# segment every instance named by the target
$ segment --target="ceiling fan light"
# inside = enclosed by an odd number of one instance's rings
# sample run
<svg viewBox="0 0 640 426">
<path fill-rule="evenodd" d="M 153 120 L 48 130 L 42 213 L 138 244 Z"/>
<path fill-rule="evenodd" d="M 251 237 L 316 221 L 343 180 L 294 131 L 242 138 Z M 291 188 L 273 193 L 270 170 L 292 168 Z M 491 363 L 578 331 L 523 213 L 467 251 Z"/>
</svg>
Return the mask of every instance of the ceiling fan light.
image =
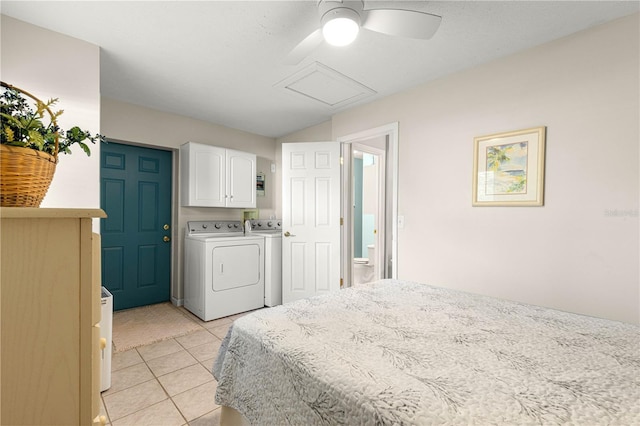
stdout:
<svg viewBox="0 0 640 426">
<path fill-rule="evenodd" d="M 353 42 L 357 36 L 360 28 L 359 21 L 359 16 L 354 10 L 343 8 L 338 8 L 331 11 L 324 15 L 322 22 L 322 32 L 325 40 L 330 44 L 336 46 L 345 46 Z"/>
<path fill-rule="evenodd" d="M 357 36 L 359 31 L 359 25 L 349 18 L 336 18 L 329 21 L 323 26 L 323 35 L 327 43 L 336 46 L 345 46 L 353 42 Z"/>
</svg>

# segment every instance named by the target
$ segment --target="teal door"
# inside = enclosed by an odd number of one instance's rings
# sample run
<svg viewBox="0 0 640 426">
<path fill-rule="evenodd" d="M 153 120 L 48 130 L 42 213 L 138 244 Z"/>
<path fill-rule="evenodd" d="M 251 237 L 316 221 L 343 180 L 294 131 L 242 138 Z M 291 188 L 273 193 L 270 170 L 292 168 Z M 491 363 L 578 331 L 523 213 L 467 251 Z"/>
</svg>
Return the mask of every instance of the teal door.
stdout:
<svg viewBox="0 0 640 426">
<path fill-rule="evenodd" d="M 101 207 L 109 216 L 101 221 L 102 257 L 102 283 L 113 295 L 114 310 L 118 310 L 168 301 L 170 297 L 171 253 L 171 206 L 172 152 L 110 142 L 101 146 Z"/>
</svg>

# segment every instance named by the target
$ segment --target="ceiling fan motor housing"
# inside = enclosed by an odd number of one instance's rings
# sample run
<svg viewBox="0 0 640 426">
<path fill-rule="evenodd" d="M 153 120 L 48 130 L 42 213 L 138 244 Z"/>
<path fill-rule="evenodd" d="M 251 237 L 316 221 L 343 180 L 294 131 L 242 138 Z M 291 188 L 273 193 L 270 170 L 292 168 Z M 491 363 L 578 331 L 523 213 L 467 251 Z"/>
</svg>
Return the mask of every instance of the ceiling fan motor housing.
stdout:
<svg viewBox="0 0 640 426">
<path fill-rule="evenodd" d="M 335 0 L 320 0 L 318 5 L 321 24 L 323 26 L 330 21 L 337 18 L 347 18 L 352 20 L 360 26 L 362 23 L 362 17 L 364 5 L 362 1 L 357 0 L 353 1 L 347 0 L 343 1 Z"/>
<path fill-rule="evenodd" d="M 324 41 L 332 46 L 345 46 L 354 41 L 361 29 L 387 35 L 426 40 L 432 37 L 439 27 L 443 17 L 420 11 L 390 8 L 374 9 L 364 9 L 364 0 L 318 0 L 317 4 L 321 26 L 308 35 L 291 50 L 285 60 L 285 64 L 296 65 L 307 56 Z"/>
</svg>

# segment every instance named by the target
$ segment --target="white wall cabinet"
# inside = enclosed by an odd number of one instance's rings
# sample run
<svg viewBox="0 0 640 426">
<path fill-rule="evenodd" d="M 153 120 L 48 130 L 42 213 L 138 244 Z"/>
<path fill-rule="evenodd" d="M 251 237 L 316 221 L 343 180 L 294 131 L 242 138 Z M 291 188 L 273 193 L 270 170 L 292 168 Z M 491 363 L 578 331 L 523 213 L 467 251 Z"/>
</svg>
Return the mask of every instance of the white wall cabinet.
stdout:
<svg viewBox="0 0 640 426">
<path fill-rule="evenodd" d="M 180 152 L 181 184 L 181 198 L 183 206 L 205 207 L 256 208 L 256 155 L 250 153 L 190 142 L 181 146 Z"/>
<path fill-rule="evenodd" d="M 82 209 L 8 208 L 3 206 L 0 211 L 1 288 L 1 345 L 0 382 L 1 398 L 0 425 L 104 425 L 107 419 L 99 417 L 100 385 L 100 332 L 99 325 L 101 313 L 100 270 L 100 243 L 98 234 L 92 234 L 92 218 L 107 217 L 101 209 Z"/>
<path fill-rule="evenodd" d="M 249 153 L 227 149 L 226 154 L 227 177 L 226 182 L 227 193 L 229 196 L 226 201 L 226 207 L 245 208 L 256 208 L 256 155 Z"/>
</svg>

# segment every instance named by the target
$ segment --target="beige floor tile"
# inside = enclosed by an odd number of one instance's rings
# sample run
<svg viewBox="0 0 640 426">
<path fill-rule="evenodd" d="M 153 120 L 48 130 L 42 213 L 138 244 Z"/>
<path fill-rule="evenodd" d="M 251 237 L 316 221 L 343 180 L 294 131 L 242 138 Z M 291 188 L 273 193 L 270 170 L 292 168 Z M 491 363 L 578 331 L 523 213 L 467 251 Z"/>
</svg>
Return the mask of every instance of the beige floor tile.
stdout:
<svg viewBox="0 0 640 426">
<path fill-rule="evenodd" d="M 218 408 L 200 417 L 189 422 L 189 426 L 220 426 L 220 418 L 221 410 L 222 409 Z"/>
<path fill-rule="evenodd" d="M 215 358 L 217 355 L 222 342 L 219 340 L 211 342 L 188 349 L 189 352 L 200 362 L 211 358 Z"/>
<path fill-rule="evenodd" d="M 132 349 L 127 351 L 112 354 L 112 363 L 111 368 L 112 372 L 143 362 L 143 360 L 140 356 L 136 349 Z"/>
<path fill-rule="evenodd" d="M 210 358 L 200 361 L 201 365 L 203 365 L 208 371 L 212 371 L 213 367 L 216 357 L 212 357 L 214 358 Z"/>
<path fill-rule="evenodd" d="M 178 310 L 185 316 L 190 319 L 199 324 L 203 325 L 207 323 L 201 319 L 187 309 L 183 306 L 182 306 L 175 308 Z"/>
<path fill-rule="evenodd" d="M 152 359 L 146 363 L 155 376 L 158 377 L 172 372 L 197 363 L 198 361 L 189 353 L 183 349 L 182 351 L 174 353 L 157 358 Z"/>
<path fill-rule="evenodd" d="M 222 318 L 210 321 L 204 323 L 204 327 L 208 329 L 220 326 L 226 324 L 230 324 L 234 321 L 229 317 L 225 317 L 223 318 Z"/>
<path fill-rule="evenodd" d="M 143 409 L 113 422 L 113 426 L 180 426 L 185 423 L 185 419 L 170 399 L 168 399 Z"/>
<path fill-rule="evenodd" d="M 211 381 L 177 395 L 172 398 L 174 402 L 185 418 L 189 421 L 196 419 L 220 407 L 215 402 L 215 394 L 217 387 L 217 381 Z"/>
<path fill-rule="evenodd" d="M 174 339 L 169 339 L 167 340 L 137 348 L 138 351 L 143 359 L 146 361 L 173 353 L 183 350 L 183 347 L 178 344 Z"/>
<path fill-rule="evenodd" d="M 193 332 L 175 339 L 180 345 L 188 349 L 200 345 L 218 340 L 216 336 L 206 330 L 199 331 Z"/>
<path fill-rule="evenodd" d="M 102 393 L 105 396 L 153 379 L 153 375 L 145 363 L 141 363 L 111 373 L 111 387 Z"/>
<path fill-rule="evenodd" d="M 214 380 L 212 373 L 199 364 L 197 364 L 184 368 L 162 376 L 158 378 L 159 381 L 170 396 L 173 396 L 193 388 L 204 383 Z"/>
<path fill-rule="evenodd" d="M 229 324 L 225 324 L 217 326 L 218 327 L 208 328 L 208 329 L 210 333 L 222 340 L 226 335 L 228 331 L 232 324 L 230 322 Z"/>
<path fill-rule="evenodd" d="M 255 310 L 239 313 L 226 318 L 230 318 L 233 320 L 235 320 L 244 316 L 260 310 L 263 309 L 269 309 L 267 308 L 260 308 Z"/>
<path fill-rule="evenodd" d="M 112 422 L 164 400 L 167 399 L 167 395 L 156 379 L 155 379 L 109 395 L 104 396 L 104 404 L 110 419 Z"/>
</svg>

